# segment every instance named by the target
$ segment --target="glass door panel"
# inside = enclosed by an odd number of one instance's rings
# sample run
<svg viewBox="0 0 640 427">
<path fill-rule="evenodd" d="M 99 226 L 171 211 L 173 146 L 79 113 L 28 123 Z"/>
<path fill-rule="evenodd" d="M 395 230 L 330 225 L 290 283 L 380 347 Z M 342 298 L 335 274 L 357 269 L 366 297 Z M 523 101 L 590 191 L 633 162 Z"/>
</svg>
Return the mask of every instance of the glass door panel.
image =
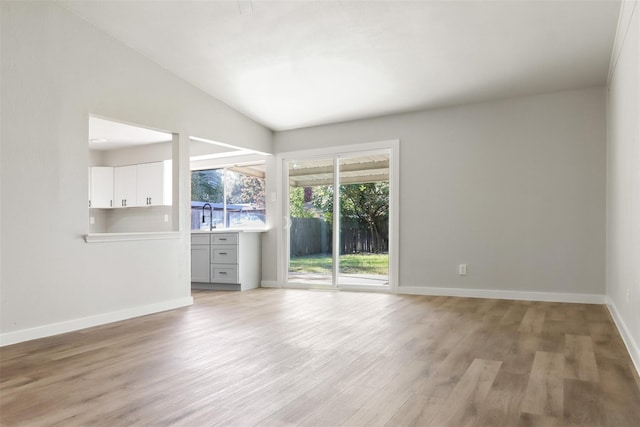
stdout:
<svg viewBox="0 0 640 427">
<path fill-rule="evenodd" d="M 339 240 L 338 285 L 349 285 L 388 286 L 389 282 L 389 156 L 387 152 L 375 153 L 363 154 L 356 157 L 340 157 L 339 162 Z"/>
<path fill-rule="evenodd" d="M 288 170 L 289 190 L 289 257 L 288 282 L 316 286 L 334 286 L 333 237 L 334 162 L 333 158 L 324 158 L 300 161 L 289 161 L 285 164 Z"/>
</svg>

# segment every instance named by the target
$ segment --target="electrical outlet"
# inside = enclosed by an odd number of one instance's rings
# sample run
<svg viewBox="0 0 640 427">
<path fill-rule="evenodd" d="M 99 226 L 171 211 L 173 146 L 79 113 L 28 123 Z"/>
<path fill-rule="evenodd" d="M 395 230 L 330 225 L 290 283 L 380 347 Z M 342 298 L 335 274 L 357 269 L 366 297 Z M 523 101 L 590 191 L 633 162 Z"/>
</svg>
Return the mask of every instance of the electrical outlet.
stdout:
<svg viewBox="0 0 640 427">
<path fill-rule="evenodd" d="M 459 264 L 458 269 L 458 274 L 464 276 L 468 275 L 467 274 L 467 265 L 465 264 Z"/>
<path fill-rule="evenodd" d="M 271 193 L 270 197 L 272 202 L 276 202 L 277 200 L 277 193 L 275 192 L 271 192 Z"/>
<path fill-rule="evenodd" d="M 91 216 L 90 219 L 90 223 L 91 225 L 95 224 L 95 217 Z"/>
<path fill-rule="evenodd" d="M 164 214 L 164 222 L 168 222 L 169 220 L 169 216 L 168 214 Z"/>
</svg>

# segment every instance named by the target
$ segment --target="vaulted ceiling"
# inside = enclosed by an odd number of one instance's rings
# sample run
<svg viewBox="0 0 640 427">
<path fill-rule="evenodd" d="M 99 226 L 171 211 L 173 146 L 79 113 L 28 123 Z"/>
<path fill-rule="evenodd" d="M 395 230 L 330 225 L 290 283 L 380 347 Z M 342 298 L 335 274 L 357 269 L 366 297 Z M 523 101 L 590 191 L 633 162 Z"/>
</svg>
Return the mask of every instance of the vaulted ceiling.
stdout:
<svg viewBox="0 0 640 427">
<path fill-rule="evenodd" d="M 440 1 L 295 1 L 245 0 L 191 1 L 93 1 L 61 0 L 63 6 L 182 78 L 271 129 L 282 130 L 415 110 L 605 84 L 615 33 L 620 2 L 616 0 L 581 1 L 577 0 Z"/>
</svg>

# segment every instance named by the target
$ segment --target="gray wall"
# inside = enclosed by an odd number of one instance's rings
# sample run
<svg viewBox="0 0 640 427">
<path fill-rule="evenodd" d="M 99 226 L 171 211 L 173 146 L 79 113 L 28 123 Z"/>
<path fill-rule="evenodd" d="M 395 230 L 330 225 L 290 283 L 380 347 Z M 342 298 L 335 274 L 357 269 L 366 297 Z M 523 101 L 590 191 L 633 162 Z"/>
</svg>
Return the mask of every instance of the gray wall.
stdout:
<svg viewBox="0 0 640 427">
<path fill-rule="evenodd" d="M 331 145 L 343 145 L 400 138 L 400 249 L 399 288 L 434 287 L 604 295 L 606 92 L 604 88 L 592 88 L 371 119 L 275 133 L 275 151 L 285 152 Z M 279 225 L 264 238 L 263 280 L 277 281 L 274 256 Z M 468 264 L 468 276 L 456 275 L 459 262 Z"/>
<path fill-rule="evenodd" d="M 138 307 L 161 307 L 190 300 L 189 181 L 188 136 L 192 135 L 267 152 L 272 151 L 272 133 L 118 42 L 53 2 L 0 2 L 1 13 L 2 99 L 0 214 L 1 243 L 0 278 L 0 339 L 9 332 L 21 339 L 32 337 L 29 331 L 48 325 L 80 326 L 97 321 L 107 321 L 126 313 L 137 313 Z M 89 229 L 87 208 L 88 120 L 90 113 L 120 121 L 178 133 L 180 137 L 173 157 L 178 173 L 178 198 L 181 236 L 177 239 L 86 244 L 83 239 Z"/>
<path fill-rule="evenodd" d="M 609 301 L 637 368 L 640 369 L 640 82 L 640 1 L 623 3 L 612 63 L 612 69 L 610 83 L 608 116 L 609 128 L 607 158 L 607 231 L 606 284 Z"/>
</svg>

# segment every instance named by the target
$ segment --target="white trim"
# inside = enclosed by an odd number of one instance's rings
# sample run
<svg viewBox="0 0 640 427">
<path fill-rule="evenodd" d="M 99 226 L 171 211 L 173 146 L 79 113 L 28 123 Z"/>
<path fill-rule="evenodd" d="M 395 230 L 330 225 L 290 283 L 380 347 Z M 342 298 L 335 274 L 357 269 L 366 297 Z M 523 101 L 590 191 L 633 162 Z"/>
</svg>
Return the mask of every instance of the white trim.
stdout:
<svg viewBox="0 0 640 427">
<path fill-rule="evenodd" d="M 145 305 L 112 312 L 65 321 L 12 332 L 8 332 L 0 335 L 0 347 L 27 341 L 51 336 L 74 331 L 132 318 L 188 306 L 193 304 L 193 297 L 184 297 L 176 299 Z"/>
<path fill-rule="evenodd" d="M 202 156 L 198 156 L 190 157 L 189 164 L 190 162 L 190 171 L 202 170 L 218 168 L 224 168 L 236 166 L 265 165 L 269 155 L 252 153 L 248 154 L 235 156 L 218 156 L 214 158 L 203 159 L 198 157 L 204 157 Z"/>
<path fill-rule="evenodd" d="M 266 288 L 282 288 L 282 286 L 279 282 L 275 281 L 263 280 L 261 282 L 261 287 Z"/>
<path fill-rule="evenodd" d="M 284 160 L 279 154 L 276 160 L 276 191 L 278 195 L 278 203 L 276 203 L 276 216 L 277 220 L 273 221 L 274 228 L 276 232 L 276 282 L 283 284 L 287 275 L 288 265 L 285 265 L 288 258 L 285 254 L 288 253 L 288 242 L 285 236 L 287 232 L 286 227 L 287 222 L 284 199 L 288 199 L 288 190 L 285 186 L 286 179 L 283 175 L 286 170 L 283 168 Z"/>
<path fill-rule="evenodd" d="M 339 288 L 341 291 L 356 292 L 363 292 L 384 293 L 392 293 L 390 286 L 386 285 L 357 285 L 341 284 Z"/>
<path fill-rule="evenodd" d="M 632 1 L 622 1 L 620 5 L 616 29 L 613 46 L 610 59 L 607 80 L 607 86 L 609 86 L 614 75 L 619 57 L 625 43 L 628 32 L 632 24 L 633 17 L 637 10 L 638 0 L 634 0 Z"/>
<path fill-rule="evenodd" d="M 400 140 L 386 142 L 390 147 L 390 167 L 389 218 L 389 270 L 388 272 L 390 289 L 392 293 L 397 293 L 399 285 L 399 265 L 400 247 L 399 243 L 400 217 Z"/>
<path fill-rule="evenodd" d="M 607 295 L 606 300 L 607 307 L 619 331 L 621 336 L 638 374 L 640 375 L 640 347 L 634 339 L 624 321 L 620 315 L 613 300 Z"/>
<path fill-rule="evenodd" d="M 288 289 L 312 290 L 336 291 L 341 290 L 331 284 L 306 283 L 300 282 L 286 282 L 288 283 L 282 287 Z"/>
<path fill-rule="evenodd" d="M 286 289 L 311 290 L 340 291 L 357 292 L 391 293 L 391 288 L 387 285 L 364 285 L 344 284 L 340 284 L 338 288 L 330 284 L 306 283 L 304 282 L 289 282 L 284 286 L 277 286 Z"/>
<path fill-rule="evenodd" d="M 84 239 L 86 243 L 95 243 L 110 242 L 129 241 L 149 240 L 172 239 L 177 239 L 182 236 L 182 232 L 136 232 L 134 233 L 96 233 L 85 235 Z"/>
<path fill-rule="evenodd" d="M 397 147 L 399 143 L 399 139 L 393 139 L 391 140 L 387 140 L 372 142 L 358 144 L 344 145 L 340 145 L 325 147 L 314 149 L 300 150 L 278 153 L 278 157 L 282 160 L 287 159 L 292 160 L 296 160 L 300 159 L 326 156 L 330 156 L 338 154 L 343 154 L 356 153 L 364 151 L 370 151 L 383 150 Z"/>
<path fill-rule="evenodd" d="M 399 286 L 397 294 L 423 295 L 444 296 L 451 296 L 500 299 L 536 301 L 577 303 L 596 304 L 606 304 L 605 295 L 595 294 L 587 294 L 544 292 L 518 291 L 456 288 L 436 287 L 404 286 Z"/>
<path fill-rule="evenodd" d="M 340 259 L 340 232 L 342 219 L 340 215 L 340 163 L 341 157 L 339 153 L 333 157 L 333 205 L 332 248 L 332 282 L 334 287 L 340 288 L 339 281 Z"/>
<path fill-rule="evenodd" d="M 271 153 L 259 151 L 254 149 L 243 147 L 221 142 L 199 137 L 193 136 L 189 136 L 189 139 L 194 141 L 206 143 L 213 145 L 229 148 L 236 150 L 239 152 L 250 152 L 267 156 L 272 154 Z"/>
</svg>

